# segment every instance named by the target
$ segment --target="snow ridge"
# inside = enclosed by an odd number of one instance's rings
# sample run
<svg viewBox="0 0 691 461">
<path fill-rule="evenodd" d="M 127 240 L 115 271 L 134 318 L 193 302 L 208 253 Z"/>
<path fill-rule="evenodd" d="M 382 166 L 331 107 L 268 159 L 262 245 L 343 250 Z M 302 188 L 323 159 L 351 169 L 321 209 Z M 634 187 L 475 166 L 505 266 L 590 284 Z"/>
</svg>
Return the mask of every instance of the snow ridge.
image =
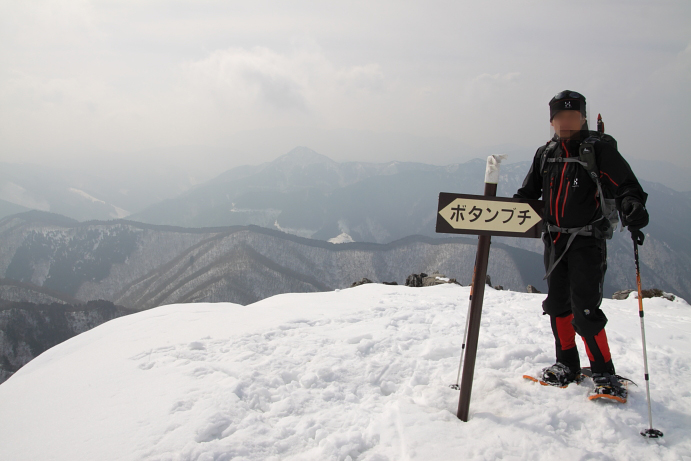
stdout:
<svg viewBox="0 0 691 461">
<path fill-rule="evenodd" d="M 469 423 L 455 418 L 459 394 L 447 386 L 455 381 L 469 292 L 468 287 L 449 285 L 421 288 L 367 284 L 356 288 L 324 293 L 278 295 L 248 306 L 225 304 L 170 305 L 115 319 L 45 352 L 0 386 L 0 443 L 6 459 L 95 459 L 220 460 L 346 460 L 553 459 L 555 452 L 568 459 L 682 459 L 691 452 L 689 384 L 691 380 L 691 308 L 683 300 L 646 299 L 648 344 L 654 416 L 665 437 L 654 443 L 637 434 L 647 423 L 636 300 L 602 301 L 610 319 L 608 333 L 617 371 L 642 385 L 630 388 L 629 404 L 617 405 L 588 402 L 586 385 L 560 389 L 537 386 L 520 378 L 553 362 L 553 342 L 547 318 L 541 315 L 542 295 L 490 290 L 486 293 Z"/>
</svg>

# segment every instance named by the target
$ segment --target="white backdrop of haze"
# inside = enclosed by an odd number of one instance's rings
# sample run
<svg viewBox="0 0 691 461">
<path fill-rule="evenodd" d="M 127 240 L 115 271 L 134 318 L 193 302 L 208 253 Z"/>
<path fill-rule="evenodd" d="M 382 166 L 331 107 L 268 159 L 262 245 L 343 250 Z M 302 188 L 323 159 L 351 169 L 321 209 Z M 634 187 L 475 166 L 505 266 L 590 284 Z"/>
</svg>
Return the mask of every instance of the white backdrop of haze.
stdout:
<svg viewBox="0 0 691 461">
<path fill-rule="evenodd" d="M 687 139 L 691 101 L 691 2 L 644 1 L 520 1 L 361 1 L 339 2 L 303 1 L 276 2 L 258 1 L 28 1 L 0 0 L 0 162 L 63 166 L 136 166 L 162 163 L 192 168 L 205 178 L 235 166 L 269 161 L 301 144 L 339 161 L 420 161 L 437 164 L 455 163 L 496 151 L 511 152 L 511 161 L 528 160 L 549 135 L 547 102 L 557 92 L 568 87 L 587 95 L 591 120 L 600 111 L 626 158 L 670 162 L 685 169 L 691 168 Z"/>
</svg>

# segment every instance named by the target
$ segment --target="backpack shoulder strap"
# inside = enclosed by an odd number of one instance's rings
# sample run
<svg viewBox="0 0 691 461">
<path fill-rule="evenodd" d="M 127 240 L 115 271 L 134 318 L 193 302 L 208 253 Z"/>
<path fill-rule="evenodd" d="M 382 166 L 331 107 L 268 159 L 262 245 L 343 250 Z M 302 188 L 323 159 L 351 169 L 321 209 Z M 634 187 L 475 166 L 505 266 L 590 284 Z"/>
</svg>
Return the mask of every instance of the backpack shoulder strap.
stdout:
<svg viewBox="0 0 691 461">
<path fill-rule="evenodd" d="M 541 156 L 541 161 L 540 170 L 541 174 L 544 174 L 545 163 L 549 161 L 550 162 L 555 160 L 552 158 L 548 160 L 549 157 L 556 148 L 557 144 L 555 140 L 551 138 L 551 140 L 547 142 Z"/>
<path fill-rule="evenodd" d="M 588 172 L 592 180 L 597 183 L 599 188 L 599 168 L 596 161 L 594 143 L 600 141 L 600 136 L 590 135 L 580 144 L 579 151 L 579 159 Z"/>
<path fill-rule="evenodd" d="M 601 209 L 604 213 L 606 209 L 605 197 L 602 188 L 601 182 L 599 176 L 599 167 L 596 160 L 594 144 L 601 140 L 598 133 L 592 134 L 586 138 L 581 144 L 579 148 L 579 155 L 580 163 L 584 165 L 590 176 L 597 186 L 599 198 L 601 203 Z"/>
</svg>

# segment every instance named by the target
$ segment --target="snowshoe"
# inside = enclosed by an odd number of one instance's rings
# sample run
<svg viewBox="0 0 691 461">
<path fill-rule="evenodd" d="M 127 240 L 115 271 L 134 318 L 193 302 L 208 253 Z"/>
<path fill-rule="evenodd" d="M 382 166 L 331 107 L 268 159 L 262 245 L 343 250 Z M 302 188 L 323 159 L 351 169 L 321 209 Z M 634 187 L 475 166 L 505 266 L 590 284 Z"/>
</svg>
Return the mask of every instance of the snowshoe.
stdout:
<svg viewBox="0 0 691 461">
<path fill-rule="evenodd" d="M 562 388 L 566 388 L 570 383 L 580 383 L 583 377 L 580 371 L 575 372 L 571 370 L 565 365 L 559 362 L 543 369 L 539 378 L 528 375 L 524 375 L 523 377 L 546 386 L 553 386 Z"/>
<path fill-rule="evenodd" d="M 593 400 L 603 398 L 615 401 L 622 403 L 626 403 L 628 395 L 627 385 L 631 380 L 618 375 L 614 375 L 607 373 L 593 373 L 592 379 L 595 386 L 589 397 L 589 400 Z"/>
</svg>

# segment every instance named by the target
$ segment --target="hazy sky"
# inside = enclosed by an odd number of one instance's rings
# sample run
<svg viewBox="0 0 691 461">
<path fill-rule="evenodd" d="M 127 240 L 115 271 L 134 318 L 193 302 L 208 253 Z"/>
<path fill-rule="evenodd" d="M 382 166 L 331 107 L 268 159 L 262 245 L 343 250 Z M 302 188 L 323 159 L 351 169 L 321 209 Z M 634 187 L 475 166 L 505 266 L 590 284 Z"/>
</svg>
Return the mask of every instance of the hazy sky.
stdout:
<svg viewBox="0 0 691 461">
<path fill-rule="evenodd" d="M 505 145 L 524 146 L 524 160 L 549 136 L 547 101 L 565 87 L 586 94 L 591 117 L 601 111 L 608 131 L 618 139 L 621 153 L 634 158 L 662 159 L 691 168 L 687 135 L 691 119 L 691 1 L 626 1 L 326 1 L 32 1 L 0 0 L 0 161 L 44 163 L 117 160 L 167 159 L 171 162 L 205 161 L 217 168 L 270 160 L 301 144 L 338 160 L 419 160 L 432 163 L 452 163 L 487 146 Z"/>
</svg>

